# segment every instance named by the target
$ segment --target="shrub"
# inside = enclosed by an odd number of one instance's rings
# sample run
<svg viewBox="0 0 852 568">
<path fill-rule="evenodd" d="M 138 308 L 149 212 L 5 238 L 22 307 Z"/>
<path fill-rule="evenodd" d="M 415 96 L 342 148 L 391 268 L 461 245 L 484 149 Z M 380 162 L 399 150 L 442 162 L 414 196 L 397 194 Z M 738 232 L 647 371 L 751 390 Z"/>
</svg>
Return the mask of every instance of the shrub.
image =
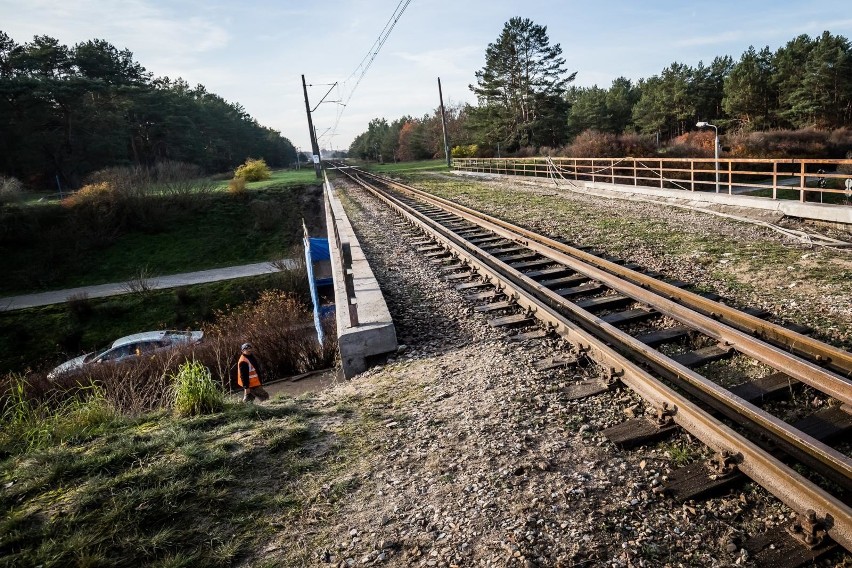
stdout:
<svg viewBox="0 0 852 568">
<path fill-rule="evenodd" d="M 464 145 L 454 146 L 451 151 L 452 157 L 457 158 L 466 158 L 475 157 L 478 151 L 478 147 L 475 143 L 470 145 Z"/>
<path fill-rule="evenodd" d="M 246 181 L 245 177 L 235 177 L 229 181 L 228 188 L 229 193 L 236 195 L 243 195 L 247 192 Z"/>
<path fill-rule="evenodd" d="M 238 167 L 235 171 L 235 178 L 243 178 L 249 182 L 259 181 L 271 178 L 271 172 L 264 159 L 256 159 L 248 158 L 244 164 Z"/>
<path fill-rule="evenodd" d="M 193 416 L 218 412 L 224 408 L 224 395 L 221 389 L 213 380 L 209 369 L 197 361 L 187 361 L 179 367 L 177 374 L 171 376 L 173 383 L 173 408 L 179 416 Z"/>
<path fill-rule="evenodd" d="M 229 390 L 234 379 L 240 344 L 246 341 L 253 343 L 268 380 L 331 366 L 336 358 L 336 341 L 332 321 L 326 322 L 325 345 L 319 345 L 313 326 L 311 313 L 297 296 L 279 291 L 264 291 L 258 299 L 230 312 L 217 312 L 215 323 L 205 326 L 205 338 L 200 344 L 183 346 L 139 357 L 117 364 L 108 363 L 89 365 L 76 374 L 65 374 L 49 380 L 44 373 L 29 372 L 25 377 L 9 375 L 0 378 L 0 408 L 5 418 L 10 405 L 31 414 L 28 409 L 46 405 L 57 409 L 64 401 L 75 399 L 87 401 L 96 394 L 109 411 L 132 416 L 174 405 L 175 377 L 186 362 L 195 362 L 212 371 L 211 378 L 223 392 Z M 82 389 L 80 385 L 97 385 L 97 391 Z M 73 415 L 79 418 L 82 412 L 78 408 Z"/>
<path fill-rule="evenodd" d="M 561 155 L 567 157 L 587 158 L 604 157 L 622 157 L 621 149 L 616 135 L 592 130 L 586 130 L 578 135 L 570 144 L 563 148 Z"/>
<path fill-rule="evenodd" d="M 17 179 L 13 177 L 8 177 L 0 176 L 0 205 L 14 202 L 19 200 L 23 192 L 23 184 Z"/>
</svg>

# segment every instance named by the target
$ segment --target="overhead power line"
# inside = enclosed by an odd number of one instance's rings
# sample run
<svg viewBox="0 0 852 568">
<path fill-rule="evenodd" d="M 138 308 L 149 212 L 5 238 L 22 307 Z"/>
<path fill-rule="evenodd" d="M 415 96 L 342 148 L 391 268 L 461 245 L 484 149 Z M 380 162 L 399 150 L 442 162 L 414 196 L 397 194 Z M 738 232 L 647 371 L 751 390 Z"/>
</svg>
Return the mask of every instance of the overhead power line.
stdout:
<svg viewBox="0 0 852 568">
<path fill-rule="evenodd" d="M 352 97 L 378 54 L 399 20 L 412 0 L 400 0 L 397 5 L 394 11 L 385 24 L 378 36 L 358 65 L 344 82 L 344 90 L 346 84 L 350 83 L 353 78 L 357 77 L 351 91 L 344 95 L 341 91 L 341 86 L 338 84 L 338 99 L 345 102 L 338 107 L 334 124 L 330 129 L 331 133 L 328 137 L 334 137 L 338 126 L 344 112 Z"/>
</svg>

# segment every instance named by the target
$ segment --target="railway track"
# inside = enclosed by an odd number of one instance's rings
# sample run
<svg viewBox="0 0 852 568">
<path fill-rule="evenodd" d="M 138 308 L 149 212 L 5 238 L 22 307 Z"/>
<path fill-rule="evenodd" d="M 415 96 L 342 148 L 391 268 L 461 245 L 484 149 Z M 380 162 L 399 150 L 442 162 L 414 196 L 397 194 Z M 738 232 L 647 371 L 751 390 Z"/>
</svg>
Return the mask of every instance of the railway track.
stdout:
<svg viewBox="0 0 852 568">
<path fill-rule="evenodd" d="M 569 353 L 538 363 L 544 369 L 591 359 L 602 369 L 601 379 L 571 386 L 575 397 L 590 396 L 621 382 L 643 397 L 645 409 L 628 409 L 633 418 L 603 433 L 613 442 L 624 447 L 654 441 L 680 426 L 717 453 L 710 462 L 691 465 L 670 478 L 667 490 L 677 499 L 686 500 L 730 485 L 745 476 L 760 484 L 800 515 L 787 532 L 758 537 L 750 545 L 758 564 L 790 566 L 816 558 L 837 544 L 852 552 L 852 461 L 846 436 L 852 427 L 852 354 L 809 337 L 802 330 L 773 323 L 759 313 L 737 310 L 710 296 L 689 292 L 687 283 L 667 281 L 620 262 L 529 231 L 392 180 L 350 168 L 339 171 L 392 208 L 421 233 L 419 252 L 443 266 L 447 280 L 477 304 L 476 311 L 491 315 L 493 326 L 519 328 L 517 339 L 532 339 L 558 333 L 572 346 Z M 773 402 L 801 389 L 824 400 L 824 408 L 791 424 L 774 413 Z M 748 360 L 763 371 L 759 379 L 719 381 L 713 370 L 723 361 Z"/>
</svg>

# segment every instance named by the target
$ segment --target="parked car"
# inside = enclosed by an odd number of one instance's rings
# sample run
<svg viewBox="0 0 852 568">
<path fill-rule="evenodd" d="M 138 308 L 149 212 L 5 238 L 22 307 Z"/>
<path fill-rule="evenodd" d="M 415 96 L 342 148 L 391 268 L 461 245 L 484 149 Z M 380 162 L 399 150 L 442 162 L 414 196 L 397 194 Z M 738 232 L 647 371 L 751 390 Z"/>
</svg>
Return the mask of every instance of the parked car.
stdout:
<svg viewBox="0 0 852 568">
<path fill-rule="evenodd" d="M 107 362 L 119 362 L 172 347 L 199 342 L 203 336 L 203 331 L 190 331 L 163 330 L 139 333 L 119 338 L 106 347 L 74 358 L 58 366 L 48 374 L 48 378 L 53 379 L 60 375 L 81 369 L 91 364 Z"/>
</svg>

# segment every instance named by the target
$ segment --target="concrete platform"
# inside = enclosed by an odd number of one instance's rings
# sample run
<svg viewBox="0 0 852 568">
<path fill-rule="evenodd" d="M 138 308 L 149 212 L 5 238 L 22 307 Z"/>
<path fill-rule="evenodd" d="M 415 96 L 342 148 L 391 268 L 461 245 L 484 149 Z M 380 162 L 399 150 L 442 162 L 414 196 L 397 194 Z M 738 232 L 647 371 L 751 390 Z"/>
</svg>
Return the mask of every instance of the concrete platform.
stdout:
<svg viewBox="0 0 852 568">
<path fill-rule="evenodd" d="M 324 185 L 326 218 L 335 297 L 335 312 L 339 348 L 344 378 L 349 378 L 366 370 L 373 359 L 396 350 L 398 346 L 394 325 L 381 290 L 357 239 L 335 190 L 326 176 Z M 351 277 L 347 283 L 347 274 L 344 266 L 343 247 L 346 243 L 351 253 Z"/>
</svg>

